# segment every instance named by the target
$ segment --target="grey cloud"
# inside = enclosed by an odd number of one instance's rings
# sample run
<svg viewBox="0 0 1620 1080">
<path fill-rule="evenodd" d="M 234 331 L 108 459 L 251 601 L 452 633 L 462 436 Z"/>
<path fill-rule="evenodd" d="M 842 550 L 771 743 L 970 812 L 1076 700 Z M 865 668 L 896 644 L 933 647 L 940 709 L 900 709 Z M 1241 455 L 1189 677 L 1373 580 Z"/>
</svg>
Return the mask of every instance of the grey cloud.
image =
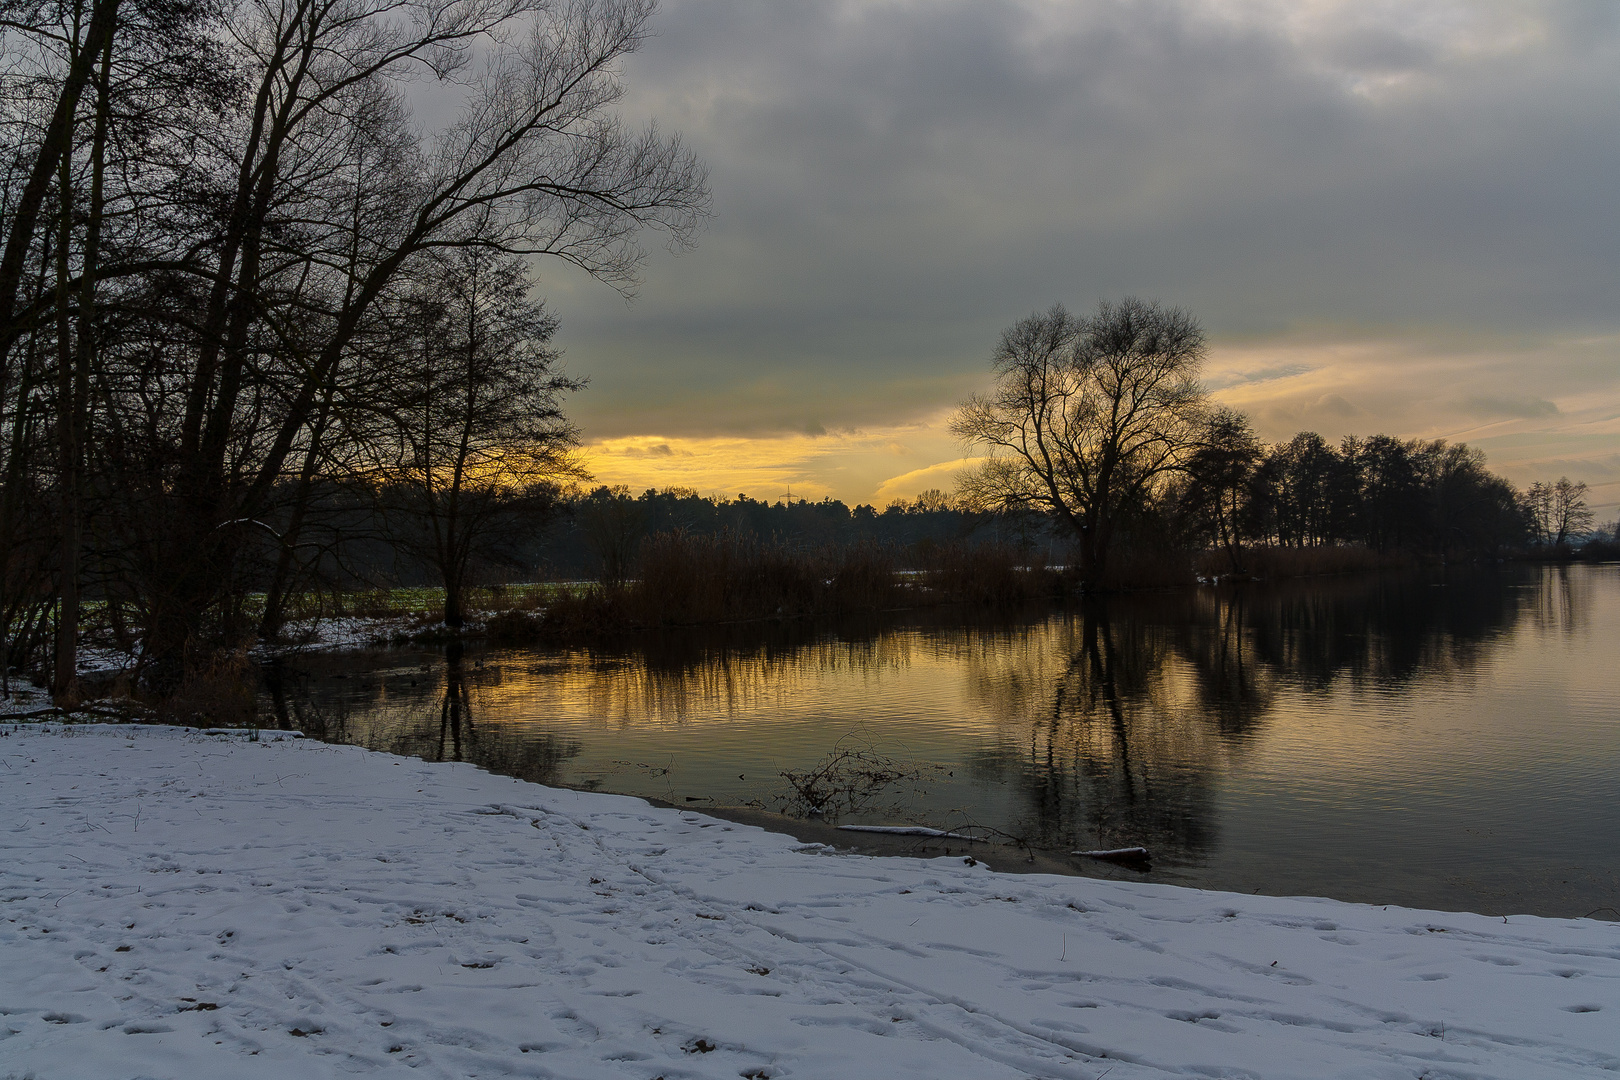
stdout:
<svg viewBox="0 0 1620 1080">
<path fill-rule="evenodd" d="M 1477 395 L 1465 399 L 1458 403 L 1458 407 L 1462 412 L 1481 419 L 1506 418 L 1517 418 L 1530 419 L 1557 415 L 1559 411 L 1555 403 L 1544 399 L 1532 397 L 1515 398 L 1487 395 Z"/>
<path fill-rule="evenodd" d="M 634 458 L 667 458 L 676 456 L 676 452 L 673 447 L 666 443 L 662 443 L 644 447 L 628 447 L 618 452 L 624 456 Z M 681 456 L 691 456 L 690 452 L 682 452 Z"/>
<path fill-rule="evenodd" d="M 1449 47 L 1445 32 L 1376 23 L 1354 4 L 1296 39 L 1262 19 L 1236 20 L 1196 1 L 1033 6 L 1001 0 L 890 3 L 669 0 L 658 22 L 660 34 L 627 67 L 626 116 L 654 115 L 682 131 L 711 167 L 716 217 L 695 253 L 653 256 L 639 303 L 626 310 L 609 291 L 561 281 L 555 299 L 572 368 L 593 378 L 578 407 L 588 435 L 813 429 L 908 419 L 947 406 L 975 381 L 1001 326 L 1056 299 L 1083 309 L 1100 296 L 1147 294 L 1193 309 L 1219 338 L 1321 326 L 1354 332 L 1539 336 L 1615 330 L 1620 289 L 1620 215 L 1611 192 L 1620 157 L 1620 29 L 1604 6 L 1587 3 L 1520 4 L 1503 9 L 1535 31 L 1485 50 Z M 1361 76 L 1406 78 L 1369 89 Z"/>
<path fill-rule="evenodd" d="M 1325 395 L 1318 399 L 1314 404 L 1312 411 L 1318 413 L 1340 418 L 1348 418 L 1362 415 L 1364 411 L 1341 395 L 1335 393 Z"/>
<path fill-rule="evenodd" d="M 1346 69 L 1377 74 L 1414 73 L 1430 69 L 1437 60 L 1436 50 L 1431 43 L 1415 39 L 1394 29 L 1383 27 L 1365 27 L 1351 30 L 1324 43 L 1324 53 L 1327 58 Z"/>
<path fill-rule="evenodd" d="M 1219 390 L 1232 387 L 1262 383 L 1298 376 L 1311 370 L 1306 364 L 1288 364 L 1249 371 L 1227 373 L 1217 377 L 1205 378 L 1204 383 L 1212 390 Z"/>
</svg>

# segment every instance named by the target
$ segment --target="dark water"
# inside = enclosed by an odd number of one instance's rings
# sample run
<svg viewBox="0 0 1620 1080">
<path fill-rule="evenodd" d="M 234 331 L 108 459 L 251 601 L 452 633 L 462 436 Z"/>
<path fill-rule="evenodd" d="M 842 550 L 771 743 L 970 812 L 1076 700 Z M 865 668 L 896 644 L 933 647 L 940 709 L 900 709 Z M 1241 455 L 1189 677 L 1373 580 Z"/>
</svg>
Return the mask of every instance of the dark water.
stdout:
<svg viewBox="0 0 1620 1080">
<path fill-rule="evenodd" d="M 1620 917 L 1620 565 L 1471 571 L 1439 577 L 1365 577 L 1124 598 L 965 624 L 959 611 L 836 625 L 777 624 L 647 636 L 613 649 L 374 653 L 302 658 L 273 673 L 265 707 L 316 736 L 435 759 L 459 759 L 541 782 L 651 796 L 684 805 L 737 804 L 804 809 L 783 773 L 810 773 L 840 748 L 855 753 L 814 797 L 865 797 L 865 807 L 840 821 L 988 827 L 1052 850 L 1143 844 L 1155 854 L 1147 880 L 1214 888 L 1501 913 Z M 861 772 L 899 772 L 891 783 L 864 784 Z"/>
</svg>

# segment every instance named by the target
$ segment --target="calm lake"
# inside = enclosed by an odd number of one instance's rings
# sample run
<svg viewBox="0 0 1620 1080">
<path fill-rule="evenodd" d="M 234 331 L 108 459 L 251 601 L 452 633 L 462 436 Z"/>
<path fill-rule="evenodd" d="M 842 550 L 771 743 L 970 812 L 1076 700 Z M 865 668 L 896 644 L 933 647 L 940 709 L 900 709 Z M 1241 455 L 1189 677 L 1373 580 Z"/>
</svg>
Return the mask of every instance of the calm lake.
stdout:
<svg viewBox="0 0 1620 1080">
<path fill-rule="evenodd" d="M 1127 597 L 990 618 L 952 609 L 833 624 L 764 624 L 638 636 L 612 648 L 370 652 L 296 657 L 268 671 L 264 712 L 319 737 L 438 760 L 462 760 L 544 783 L 649 796 L 692 808 L 741 804 L 797 812 L 820 800 L 844 823 L 987 827 L 1051 851 L 1073 871 L 1218 889 L 1501 913 L 1620 917 L 1620 565 L 1463 570 L 1440 576 L 1355 577 Z M 1141 844 L 1154 853 L 1146 873 L 1063 856 L 1069 849 Z M 804 776 L 845 755 L 817 788 Z"/>
</svg>

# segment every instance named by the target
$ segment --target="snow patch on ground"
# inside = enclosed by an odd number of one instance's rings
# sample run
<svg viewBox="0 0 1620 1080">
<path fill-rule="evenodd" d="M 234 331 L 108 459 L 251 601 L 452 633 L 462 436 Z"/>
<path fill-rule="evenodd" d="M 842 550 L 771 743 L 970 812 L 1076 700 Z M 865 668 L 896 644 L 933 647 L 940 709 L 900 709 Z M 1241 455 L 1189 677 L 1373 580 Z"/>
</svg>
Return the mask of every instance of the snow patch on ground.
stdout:
<svg viewBox="0 0 1620 1080">
<path fill-rule="evenodd" d="M 0 1078 L 431 1077 L 836 1078 L 1461 1077 L 1514 1079 L 1612 1076 L 1620 1064 L 1620 925 L 1584 920 L 1512 919 L 1215 893 L 1078 878 L 1002 876 L 958 859 L 865 858 L 800 846 L 790 838 L 624 797 L 550 789 L 481 772 L 268 733 L 49 724 L 0 727 L 0 817 L 6 836 L 0 892 Z"/>
<path fill-rule="evenodd" d="M 441 621 L 429 623 L 412 616 L 375 617 L 355 616 L 337 616 L 291 622 L 283 629 L 280 639 L 274 643 L 261 643 L 253 649 L 253 656 L 262 659 L 301 653 L 369 649 L 387 646 L 412 639 L 440 640 L 475 637 L 484 631 L 487 614 L 469 615 L 462 627 L 450 627 Z"/>
<path fill-rule="evenodd" d="M 260 644 L 255 651 L 267 655 L 301 652 L 355 649 L 384 645 L 409 631 L 413 621 L 407 617 L 377 618 L 354 616 L 339 616 L 290 622 L 282 629 L 282 643 L 272 645 Z"/>
</svg>

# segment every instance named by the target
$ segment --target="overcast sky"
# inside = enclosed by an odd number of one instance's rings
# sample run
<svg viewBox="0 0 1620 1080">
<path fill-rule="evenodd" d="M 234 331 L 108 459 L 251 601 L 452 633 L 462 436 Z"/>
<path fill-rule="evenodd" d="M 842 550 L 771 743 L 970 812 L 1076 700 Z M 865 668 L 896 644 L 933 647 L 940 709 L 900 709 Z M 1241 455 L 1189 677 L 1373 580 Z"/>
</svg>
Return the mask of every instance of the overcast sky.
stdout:
<svg viewBox="0 0 1620 1080">
<path fill-rule="evenodd" d="M 665 0 L 652 40 L 626 64 L 625 115 L 679 130 L 709 166 L 715 215 L 692 252 L 653 250 L 635 303 L 556 267 L 543 267 L 542 289 L 560 317 L 569 370 L 592 381 L 571 403 L 601 481 L 773 498 L 785 493 L 879 502 L 950 484 L 963 454 L 943 427 L 954 404 L 987 384 L 987 358 L 1001 328 L 1057 301 L 1077 310 L 1133 293 L 1190 309 L 1210 332 L 1209 385 L 1275 440 L 1309 428 L 1330 437 L 1378 432 L 1469 441 L 1517 484 L 1566 474 L 1589 482 L 1606 519 L 1620 500 L 1620 5 L 1610 1 L 1305 0 Z"/>
</svg>

